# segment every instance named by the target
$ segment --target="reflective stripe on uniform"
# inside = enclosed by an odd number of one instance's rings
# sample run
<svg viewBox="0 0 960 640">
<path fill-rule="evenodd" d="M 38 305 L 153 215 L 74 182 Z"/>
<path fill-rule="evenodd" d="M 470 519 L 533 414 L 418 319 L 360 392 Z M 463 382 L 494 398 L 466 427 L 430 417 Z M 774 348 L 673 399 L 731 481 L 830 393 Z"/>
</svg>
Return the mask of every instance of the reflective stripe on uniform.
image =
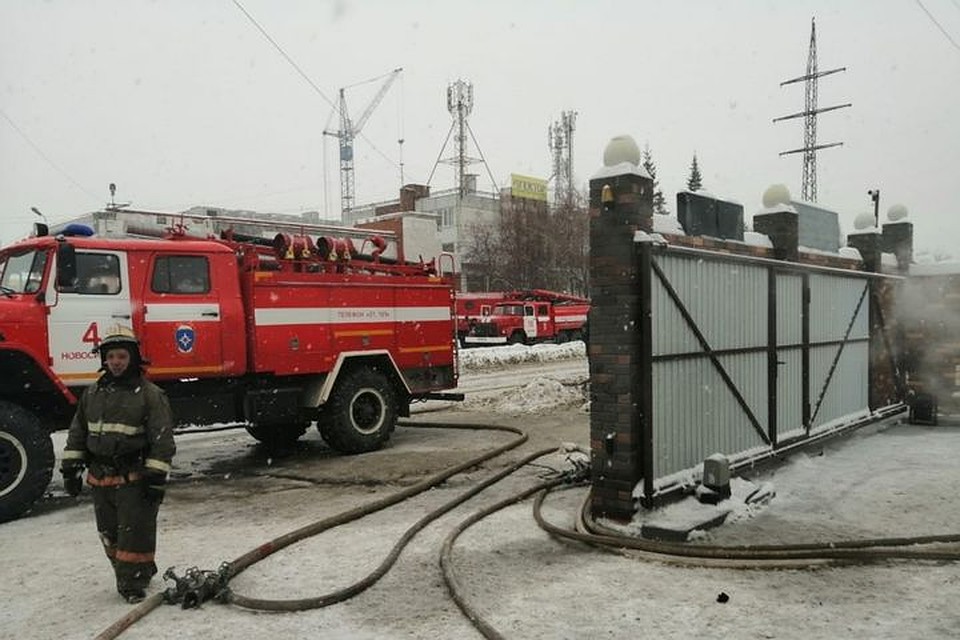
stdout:
<svg viewBox="0 0 960 640">
<path fill-rule="evenodd" d="M 103 547 L 105 553 L 107 557 L 111 559 L 115 559 L 116 551 L 115 545 L 106 540 L 102 539 Z"/>
<path fill-rule="evenodd" d="M 105 476 L 101 478 L 96 478 L 91 474 L 87 474 L 87 484 L 96 487 L 111 487 L 125 485 L 125 484 L 135 482 L 141 479 L 141 474 L 134 472 L 124 475 L 115 475 Z"/>
<path fill-rule="evenodd" d="M 86 451 L 70 450 L 64 450 L 62 455 L 62 459 L 67 460 L 86 460 Z"/>
<path fill-rule="evenodd" d="M 145 468 L 151 469 L 159 471 L 166 473 L 170 472 L 172 468 L 171 464 L 165 462 L 161 460 L 151 458 L 147 458 L 144 462 Z"/>
<path fill-rule="evenodd" d="M 89 432 L 94 434 L 117 433 L 125 435 L 134 436 L 143 434 L 146 431 L 142 425 L 129 425 L 121 423 L 105 423 L 101 421 L 89 425 Z"/>
<path fill-rule="evenodd" d="M 131 563 L 142 563 L 153 562 L 155 557 L 155 552 L 136 552 L 121 550 L 117 549 L 114 556 L 116 561 Z"/>
</svg>

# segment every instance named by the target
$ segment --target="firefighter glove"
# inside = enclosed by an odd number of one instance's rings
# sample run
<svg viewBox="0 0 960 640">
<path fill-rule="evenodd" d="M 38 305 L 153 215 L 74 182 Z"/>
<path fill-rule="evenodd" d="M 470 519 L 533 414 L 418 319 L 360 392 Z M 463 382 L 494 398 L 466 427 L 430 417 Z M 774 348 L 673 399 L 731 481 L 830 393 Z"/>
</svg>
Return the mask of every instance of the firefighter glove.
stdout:
<svg viewBox="0 0 960 640">
<path fill-rule="evenodd" d="M 64 465 L 61 471 L 63 478 L 64 489 L 68 495 L 75 497 L 81 493 L 82 487 L 82 473 L 83 469 L 82 465 Z"/>
<path fill-rule="evenodd" d="M 165 493 L 166 482 L 167 478 L 166 474 L 160 473 L 152 473 L 145 476 L 144 481 L 144 494 L 147 501 L 153 504 L 160 504 L 163 500 Z"/>
</svg>

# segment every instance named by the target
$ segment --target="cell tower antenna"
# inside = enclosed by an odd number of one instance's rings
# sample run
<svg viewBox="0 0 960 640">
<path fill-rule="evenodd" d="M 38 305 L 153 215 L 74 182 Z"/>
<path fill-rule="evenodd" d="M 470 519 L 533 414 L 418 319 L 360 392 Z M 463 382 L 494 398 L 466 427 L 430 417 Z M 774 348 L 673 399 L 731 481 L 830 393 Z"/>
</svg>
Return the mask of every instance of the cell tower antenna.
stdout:
<svg viewBox="0 0 960 640">
<path fill-rule="evenodd" d="M 452 164 L 455 168 L 458 193 L 461 200 L 467 191 L 467 170 L 470 164 L 482 163 L 486 169 L 491 181 L 496 189 L 496 182 L 469 125 L 469 117 L 473 108 L 473 88 L 472 83 L 462 80 L 458 80 L 447 86 L 447 107 L 452 119 L 451 125 L 438 158 L 426 183 L 430 184 L 438 163 Z M 454 156 L 442 158 L 444 152 L 451 135 L 456 130 L 456 150 Z M 470 157 L 468 149 L 468 138 L 472 140 L 480 158 Z"/>
<path fill-rule="evenodd" d="M 811 33 L 806 74 L 780 83 L 780 87 L 802 81 L 805 81 L 805 111 L 776 118 L 772 122 L 777 122 L 800 117 L 804 117 L 804 147 L 782 152 L 780 156 L 798 153 L 803 153 L 802 200 L 808 202 L 817 202 L 817 169 L 816 152 L 821 149 L 842 146 L 842 142 L 817 145 L 817 114 L 853 106 L 849 103 L 822 108 L 818 108 L 818 78 L 846 70 L 846 66 L 826 71 L 818 71 L 815 19 L 811 19 Z"/>
<path fill-rule="evenodd" d="M 553 173 L 550 178 L 554 180 L 555 197 L 557 204 L 569 207 L 574 203 L 576 191 L 574 182 L 573 161 L 573 141 L 577 115 L 577 111 L 563 111 L 559 120 L 551 124 L 548 129 L 548 145 L 551 151 L 553 168 Z"/>
</svg>

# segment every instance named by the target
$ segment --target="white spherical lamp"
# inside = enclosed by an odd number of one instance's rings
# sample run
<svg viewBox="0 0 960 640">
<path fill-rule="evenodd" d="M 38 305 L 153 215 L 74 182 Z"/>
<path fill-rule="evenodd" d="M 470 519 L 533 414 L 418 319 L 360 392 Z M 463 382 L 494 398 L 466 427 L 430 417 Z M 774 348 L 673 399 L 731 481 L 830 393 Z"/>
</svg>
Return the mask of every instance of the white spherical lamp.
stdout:
<svg viewBox="0 0 960 640">
<path fill-rule="evenodd" d="M 875 227 L 876 223 L 874 213 L 866 211 L 857 215 L 854 221 L 854 225 L 855 229 L 860 230 L 867 229 Z"/>
<path fill-rule="evenodd" d="M 908 210 L 906 206 L 902 204 L 893 204 L 888 210 L 887 217 L 892 223 L 903 219 L 908 216 Z"/>
<path fill-rule="evenodd" d="M 765 208 L 771 208 L 780 205 L 789 203 L 791 199 L 790 193 L 786 185 L 780 184 L 773 184 L 764 191 L 762 198 L 762 203 Z"/>
<path fill-rule="evenodd" d="M 641 155 L 638 145 L 632 137 L 628 135 L 620 135 L 612 138 L 604 150 L 603 159 L 604 165 L 608 167 L 617 165 L 623 162 L 628 162 L 635 166 L 639 166 Z"/>
</svg>

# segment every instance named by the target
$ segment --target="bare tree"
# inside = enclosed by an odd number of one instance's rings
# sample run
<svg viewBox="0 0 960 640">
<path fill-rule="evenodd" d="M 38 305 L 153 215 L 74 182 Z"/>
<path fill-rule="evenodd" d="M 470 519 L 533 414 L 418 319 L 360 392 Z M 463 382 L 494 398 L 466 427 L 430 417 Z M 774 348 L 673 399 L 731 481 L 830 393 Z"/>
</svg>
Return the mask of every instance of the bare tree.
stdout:
<svg viewBox="0 0 960 640">
<path fill-rule="evenodd" d="M 579 196 L 572 202 L 560 205 L 554 209 L 552 216 L 552 225 L 556 249 L 553 284 L 551 288 L 579 295 L 587 295 L 589 284 L 589 221 L 586 209 L 583 205 L 583 200 Z"/>
<path fill-rule="evenodd" d="M 465 275 L 465 281 L 461 283 L 463 289 L 469 291 L 487 291 L 508 288 L 503 286 L 503 254 L 500 239 L 499 227 L 487 224 L 477 224 L 470 228 L 469 241 L 463 253 L 462 258 L 461 272 Z"/>
<path fill-rule="evenodd" d="M 498 227 L 478 226 L 473 228 L 463 254 L 464 270 L 467 274 L 466 290 L 502 290 L 540 288 L 586 295 L 588 288 L 588 220 L 582 197 L 578 195 L 574 201 L 560 204 L 551 210 L 543 202 L 514 199 L 505 202 L 501 209 L 501 215 Z"/>
</svg>

